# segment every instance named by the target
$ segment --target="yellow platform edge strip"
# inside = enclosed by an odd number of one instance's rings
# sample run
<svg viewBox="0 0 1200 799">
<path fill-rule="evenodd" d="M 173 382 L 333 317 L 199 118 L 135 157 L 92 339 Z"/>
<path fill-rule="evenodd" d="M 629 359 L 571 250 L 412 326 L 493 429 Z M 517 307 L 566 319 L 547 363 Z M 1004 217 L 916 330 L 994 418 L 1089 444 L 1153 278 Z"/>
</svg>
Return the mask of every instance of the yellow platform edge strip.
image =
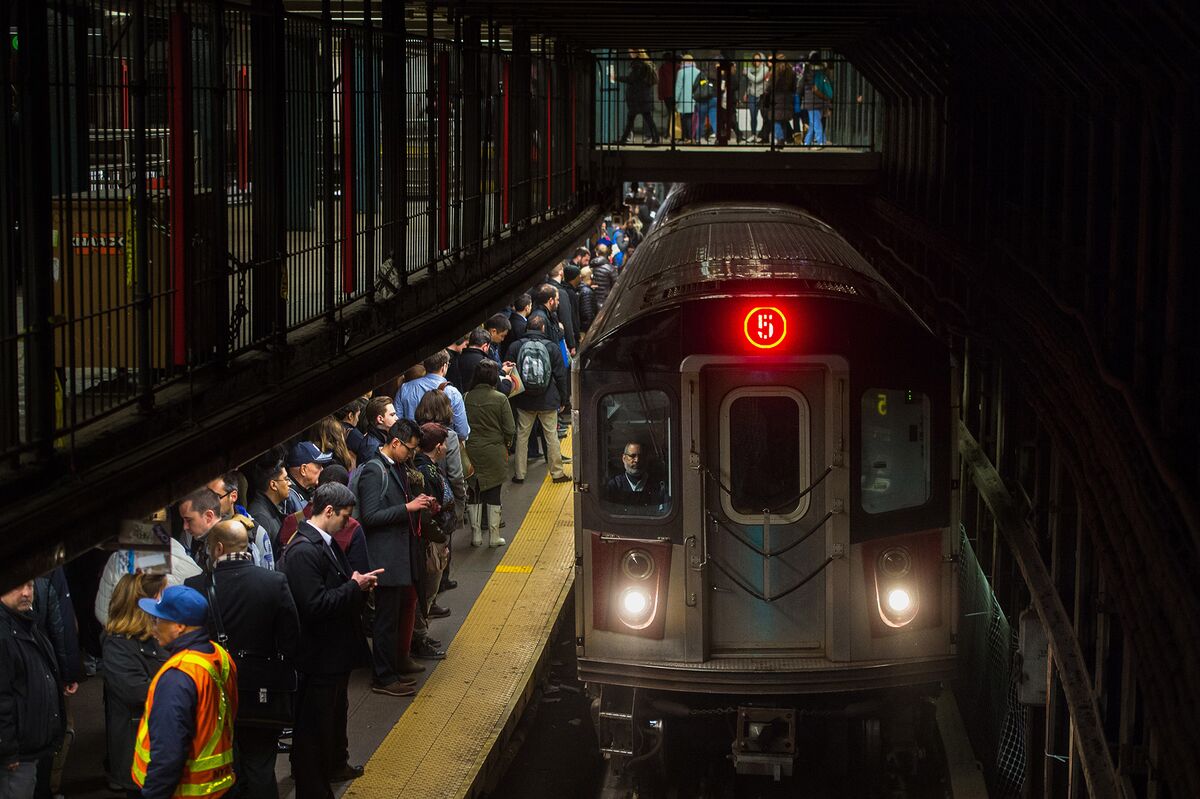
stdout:
<svg viewBox="0 0 1200 799">
<path fill-rule="evenodd" d="M 522 708 L 555 624 L 572 586 L 574 574 L 573 509 L 571 483 L 554 484 L 546 477 L 515 538 L 470 611 L 442 661 L 366 765 L 364 776 L 355 781 L 344 794 L 347 798 L 402 796 L 406 799 L 437 799 L 469 796 L 482 787 L 485 768 L 500 737 Z M 563 449 L 569 454 L 569 439 Z"/>
</svg>

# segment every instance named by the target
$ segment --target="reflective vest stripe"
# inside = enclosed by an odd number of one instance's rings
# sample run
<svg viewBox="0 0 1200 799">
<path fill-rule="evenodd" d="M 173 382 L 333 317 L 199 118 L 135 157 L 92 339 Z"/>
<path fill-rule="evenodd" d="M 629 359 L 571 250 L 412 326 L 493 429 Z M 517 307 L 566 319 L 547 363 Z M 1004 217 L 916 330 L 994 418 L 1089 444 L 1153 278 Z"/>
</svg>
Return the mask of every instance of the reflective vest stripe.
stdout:
<svg viewBox="0 0 1200 799">
<path fill-rule="evenodd" d="M 158 678 L 170 668 L 176 668 L 184 672 L 196 683 L 198 698 L 202 704 L 197 705 L 197 735 L 201 734 L 210 726 L 207 737 L 198 751 L 195 747 L 199 742 L 193 741 L 192 756 L 187 762 L 180 780 L 173 793 L 177 797 L 215 797 L 225 793 L 236 781 L 231 767 L 233 755 L 232 747 L 233 721 L 231 706 L 236 709 L 236 693 L 231 697 L 230 692 L 237 689 L 231 678 L 234 668 L 229 654 L 214 642 L 214 655 L 186 650 L 170 658 L 155 676 L 149 688 L 146 705 L 136 739 L 131 775 L 136 785 L 143 787 L 150 760 L 149 719 Z"/>
</svg>

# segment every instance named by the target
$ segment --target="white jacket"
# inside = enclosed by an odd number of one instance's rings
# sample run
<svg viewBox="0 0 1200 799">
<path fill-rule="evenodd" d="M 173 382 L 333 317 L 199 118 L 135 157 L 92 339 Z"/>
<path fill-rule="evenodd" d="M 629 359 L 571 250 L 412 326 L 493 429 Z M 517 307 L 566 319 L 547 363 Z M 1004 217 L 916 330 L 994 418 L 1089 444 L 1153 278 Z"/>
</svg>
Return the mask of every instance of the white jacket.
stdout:
<svg viewBox="0 0 1200 799">
<path fill-rule="evenodd" d="M 103 571 L 94 605 L 94 614 L 102 626 L 107 624 L 109 606 L 113 590 L 123 575 L 131 572 L 130 566 L 132 551 L 123 549 L 115 552 L 111 555 Z M 202 573 L 200 567 L 194 562 L 180 542 L 171 537 L 171 572 L 167 574 L 167 585 L 182 585 L 185 579 Z"/>
</svg>

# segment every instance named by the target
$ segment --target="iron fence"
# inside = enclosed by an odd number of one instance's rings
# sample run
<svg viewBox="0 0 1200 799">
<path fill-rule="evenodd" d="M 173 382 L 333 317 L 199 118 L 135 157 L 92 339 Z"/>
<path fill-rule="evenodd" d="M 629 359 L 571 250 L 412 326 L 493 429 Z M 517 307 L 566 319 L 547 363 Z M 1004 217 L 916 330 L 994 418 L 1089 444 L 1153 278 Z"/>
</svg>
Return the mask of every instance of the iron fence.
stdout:
<svg viewBox="0 0 1200 799">
<path fill-rule="evenodd" d="M 0 62 L 4 120 L 0 127 L 0 234 L 5 267 L 0 286 L 0 456 L 49 455 L 87 425 L 136 403 L 149 410 L 162 389 L 206 366 L 220 365 L 249 350 L 283 344 L 291 330 L 402 291 L 409 282 L 452 271 L 455 262 L 532 221 L 567 211 L 576 201 L 575 157 L 590 103 L 576 98 L 591 89 L 586 56 L 525 35 L 502 48 L 495 24 L 459 18 L 454 42 L 406 30 L 402 4 L 383 6 L 384 17 L 351 24 L 323 15 L 272 13 L 216 0 L 63 0 L 59 2 L 4 4 L 5 56 Z"/>
<path fill-rule="evenodd" d="M 699 145 L 780 149 L 786 147 L 876 149 L 879 123 L 876 113 L 879 102 L 874 88 L 845 60 L 818 52 L 803 54 L 780 51 L 726 53 L 670 51 L 597 52 L 594 73 L 596 105 L 593 144 L 603 147 L 648 145 L 675 148 Z"/>
</svg>

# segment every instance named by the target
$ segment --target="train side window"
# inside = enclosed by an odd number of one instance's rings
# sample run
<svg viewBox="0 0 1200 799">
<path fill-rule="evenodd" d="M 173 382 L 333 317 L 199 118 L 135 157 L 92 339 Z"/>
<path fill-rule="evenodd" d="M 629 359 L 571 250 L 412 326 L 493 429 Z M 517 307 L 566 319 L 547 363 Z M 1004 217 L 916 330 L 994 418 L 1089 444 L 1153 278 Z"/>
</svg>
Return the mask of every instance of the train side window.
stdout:
<svg viewBox="0 0 1200 799">
<path fill-rule="evenodd" d="M 721 468 L 730 493 L 722 492 L 722 506 L 729 519 L 745 524 L 761 524 L 765 510 L 778 522 L 791 522 L 801 519 L 808 512 L 810 498 L 801 494 L 809 483 L 809 411 L 807 402 L 802 394 L 789 387 L 756 386 L 737 389 L 729 393 L 722 402 Z"/>
<path fill-rule="evenodd" d="M 862 436 L 860 479 L 863 510 L 875 514 L 920 506 L 929 500 L 931 489 L 931 469 L 928 437 L 930 410 L 929 399 L 925 394 L 908 390 L 870 388 L 863 394 L 861 402 Z"/>
<path fill-rule="evenodd" d="M 672 502 L 671 478 L 672 422 L 669 397 L 662 391 L 649 390 L 642 392 L 627 392 L 608 394 L 601 399 L 599 413 L 601 443 L 599 450 L 604 461 L 601 470 L 604 481 L 601 499 L 604 509 L 614 516 L 662 517 L 670 513 Z"/>
</svg>

